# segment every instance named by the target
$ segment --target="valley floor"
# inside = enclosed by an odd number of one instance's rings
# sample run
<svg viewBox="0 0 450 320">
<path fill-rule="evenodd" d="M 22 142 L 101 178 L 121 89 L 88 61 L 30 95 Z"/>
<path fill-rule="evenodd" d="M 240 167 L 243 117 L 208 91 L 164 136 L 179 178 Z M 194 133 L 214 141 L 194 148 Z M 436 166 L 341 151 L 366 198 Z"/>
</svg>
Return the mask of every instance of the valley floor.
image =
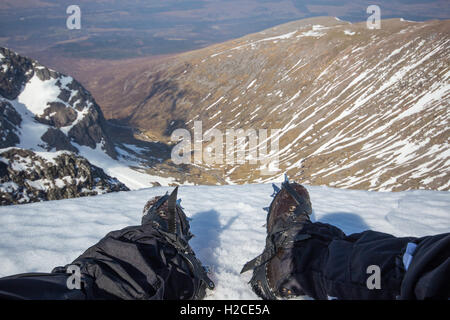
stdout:
<svg viewBox="0 0 450 320">
<path fill-rule="evenodd" d="M 173 189 L 169 187 L 158 187 L 134 191 L 114 193 L 91 197 L 0 207 L 0 277 L 25 272 L 50 272 L 53 267 L 70 263 L 86 249 L 94 244 L 110 231 L 140 223 L 143 206 L 149 198 Z M 239 273 L 244 263 L 259 254 L 264 247 L 266 214 L 262 208 L 270 205 L 272 190 L 271 184 L 235 186 L 181 186 L 178 192 L 187 215 L 192 218 L 191 231 L 196 235 L 190 242 L 202 262 L 212 268 L 217 290 L 208 294 L 208 299 L 257 299 L 247 283 L 250 279 L 251 272 L 241 275 Z M 412 191 L 388 193 L 346 190 L 317 186 L 307 186 L 311 196 L 315 220 L 336 225 L 348 234 L 371 229 L 399 236 L 422 236 L 450 231 L 450 193 L 435 191 Z"/>
</svg>

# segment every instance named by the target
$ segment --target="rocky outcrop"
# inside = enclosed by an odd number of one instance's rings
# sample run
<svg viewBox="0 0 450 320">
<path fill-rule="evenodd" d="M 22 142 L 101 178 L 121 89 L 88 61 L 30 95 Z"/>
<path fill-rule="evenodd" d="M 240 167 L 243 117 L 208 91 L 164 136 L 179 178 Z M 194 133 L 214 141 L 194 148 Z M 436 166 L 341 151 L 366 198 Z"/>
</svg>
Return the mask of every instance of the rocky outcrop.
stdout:
<svg viewBox="0 0 450 320">
<path fill-rule="evenodd" d="M 18 96 L 22 89 L 23 84 L 25 83 L 32 77 L 33 63 L 32 61 L 26 58 L 19 55 L 13 53 L 7 49 L 3 48 L 0 48 L 0 57 L 1 61 L 0 76 L 0 95 L 9 100 L 14 100 Z"/>
<path fill-rule="evenodd" d="M 17 144 L 21 141 L 18 136 L 18 127 L 22 123 L 22 118 L 12 106 L 11 104 L 5 101 L 0 101 L 0 148 L 6 148 Z"/>
<path fill-rule="evenodd" d="M 73 146 L 70 142 L 70 139 L 62 132 L 58 129 L 53 128 L 49 128 L 47 131 L 41 138 L 44 142 L 46 142 L 50 149 L 54 149 L 53 148 L 57 151 L 66 150 L 74 152 L 78 152 L 78 149 Z"/>
<path fill-rule="evenodd" d="M 23 57 L 5 48 L 0 48 L 0 112 L 7 108 L 8 115 L 0 114 L 1 125 L 0 130 L 0 137 L 6 137 L 1 143 L 0 147 L 11 147 L 20 143 L 20 127 L 16 117 L 8 123 L 6 117 L 13 117 L 14 112 L 20 116 L 14 108 L 12 101 L 23 101 L 22 95 L 27 94 L 29 89 L 37 91 L 36 87 L 49 91 L 49 97 L 45 96 L 45 92 L 32 92 L 33 95 L 44 95 L 39 97 L 42 105 L 31 107 L 25 103 L 25 107 L 33 120 L 49 127 L 47 131 L 42 132 L 41 139 L 43 143 L 38 145 L 48 151 L 56 149 L 77 152 L 78 150 L 72 143 L 93 148 L 100 144 L 106 153 L 115 159 L 117 155 L 113 143 L 109 137 L 107 123 L 99 107 L 92 96 L 82 85 L 72 78 L 64 75 L 39 64 L 37 61 Z"/>
<path fill-rule="evenodd" d="M 69 152 L 43 153 L 17 148 L 9 148 L 0 153 L 0 205 L 8 205 L 71 198 L 94 195 L 118 191 L 129 191 L 127 187 L 116 179 L 109 176 L 100 168 L 93 165 L 86 159 Z"/>
</svg>

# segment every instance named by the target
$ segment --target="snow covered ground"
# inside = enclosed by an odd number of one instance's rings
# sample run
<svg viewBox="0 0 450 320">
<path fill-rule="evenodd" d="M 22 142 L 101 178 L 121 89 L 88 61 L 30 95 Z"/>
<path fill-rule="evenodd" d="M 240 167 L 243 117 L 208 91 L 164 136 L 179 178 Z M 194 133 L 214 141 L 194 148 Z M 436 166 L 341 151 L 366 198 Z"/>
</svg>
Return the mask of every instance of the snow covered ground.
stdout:
<svg viewBox="0 0 450 320">
<path fill-rule="evenodd" d="M 149 198 L 174 188 L 159 187 L 133 191 L 107 194 L 98 196 L 12 206 L 0 207 L 0 276 L 26 272 L 50 272 L 53 267 L 70 263 L 87 248 L 94 244 L 110 231 L 140 223 L 142 208 Z M 239 273 L 244 263 L 259 254 L 264 247 L 266 214 L 262 207 L 268 206 L 271 200 L 272 188 L 270 184 L 237 186 L 182 186 L 178 191 L 187 215 L 192 218 L 191 229 L 196 236 L 191 240 L 191 244 L 203 264 L 211 266 L 214 272 L 213 277 L 216 283 L 216 290 L 208 294 L 208 299 L 257 299 L 247 283 L 250 279 L 251 272 L 241 275 Z M 450 193 L 434 191 L 412 191 L 393 193 L 384 193 L 338 189 L 316 186 L 306 186 L 310 193 L 316 220 L 334 224 L 348 233 L 360 232 L 368 228 L 401 236 L 422 236 L 450 231 Z"/>
<path fill-rule="evenodd" d="M 145 168 L 140 164 L 138 159 L 133 160 L 124 158 L 123 154 L 128 155 L 126 150 L 116 147 L 116 150 L 120 155 L 118 160 L 112 159 L 108 154 L 103 151 L 101 143 L 97 144 L 96 150 L 86 146 L 84 146 L 73 143 L 79 151 L 80 155 L 89 160 L 89 162 L 103 169 L 109 176 L 116 178 L 127 186 L 131 190 L 136 190 L 151 187 L 154 181 L 166 186 L 172 183 L 176 183 L 176 180 L 172 178 L 166 178 L 152 175 L 133 169 L 130 167 L 141 168 L 144 172 Z M 137 146 L 131 146 L 135 148 Z"/>
</svg>

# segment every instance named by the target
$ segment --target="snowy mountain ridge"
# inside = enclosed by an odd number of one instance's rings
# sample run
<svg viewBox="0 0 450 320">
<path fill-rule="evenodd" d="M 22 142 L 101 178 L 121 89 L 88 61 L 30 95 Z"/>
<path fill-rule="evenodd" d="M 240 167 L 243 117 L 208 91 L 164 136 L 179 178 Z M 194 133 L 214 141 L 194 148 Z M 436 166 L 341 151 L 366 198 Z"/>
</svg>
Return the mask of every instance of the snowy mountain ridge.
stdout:
<svg viewBox="0 0 450 320">
<path fill-rule="evenodd" d="M 394 19 L 383 20 L 381 30 L 369 30 L 364 23 L 350 23 L 329 17 L 319 17 L 292 22 L 234 40 L 186 53 L 155 63 L 124 64 L 117 78 L 109 82 L 101 82 L 116 70 L 100 70 L 85 80 L 106 114 L 113 118 L 126 119 L 153 139 L 168 140 L 173 129 L 182 128 L 192 131 L 195 121 L 201 121 L 205 132 L 214 128 L 224 132 L 228 129 L 280 129 L 280 133 L 268 139 L 279 138 L 280 172 L 269 176 L 261 175 L 257 165 L 241 164 L 230 166 L 225 163 L 204 166 L 218 171 L 218 176 L 229 183 L 266 182 L 279 178 L 284 172 L 308 184 L 367 190 L 396 191 L 416 189 L 450 190 L 450 107 L 450 20 L 416 22 Z"/>
</svg>

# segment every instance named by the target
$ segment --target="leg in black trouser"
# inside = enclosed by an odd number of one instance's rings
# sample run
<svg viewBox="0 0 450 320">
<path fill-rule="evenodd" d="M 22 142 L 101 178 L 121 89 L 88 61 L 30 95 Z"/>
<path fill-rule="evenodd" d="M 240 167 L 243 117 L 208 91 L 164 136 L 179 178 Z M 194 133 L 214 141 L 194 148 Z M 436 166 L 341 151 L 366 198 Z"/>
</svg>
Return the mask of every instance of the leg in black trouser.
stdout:
<svg viewBox="0 0 450 320">
<path fill-rule="evenodd" d="M 192 236 L 188 220 L 177 200 L 177 187 L 171 194 L 153 198 L 145 205 L 142 225 L 128 227 L 121 230 L 111 232 L 67 266 L 55 268 L 51 274 L 22 274 L 0 279 L 0 298 L 7 299 L 144 299 L 201 299 L 205 296 L 207 287 L 213 290 L 214 284 L 208 277 L 205 270 L 188 243 Z"/>
<path fill-rule="evenodd" d="M 0 280 L 0 299 L 17 300 L 82 300 L 86 299 L 86 295 L 84 291 L 80 290 L 70 290 L 66 284 L 70 274 L 58 273 L 25 273 L 2 278 Z"/>
<path fill-rule="evenodd" d="M 196 288 L 201 281 L 192 272 L 186 261 L 174 247 L 170 245 L 157 229 L 150 224 L 140 226 L 134 226 L 111 232 L 95 245 L 91 247 L 72 263 L 80 268 L 82 284 L 81 289 L 69 289 L 67 282 L 71 274 L 66 273 L 66 267 L 57 268 L 51 273 L 45 273 L 21 274 L 0 279 L 0 299 L 49 299 L 53 300 L 72 299 L 192 299 Z"/>
<path fill-rule="evenodd" d="M 420 238 L 407 237 L 398 238 L 388 234 L 372 231 L 367 231 L 347 236 L 339 229 L 328 224 L 318 223 L 307 223 L 300 233 L 309 234 L 311 238 L 296 242 L 292 250 L 292 276 L 286 285 L 292 287 L 299 286 L 305 294 L 317 299 L 449 299 L 450 295 L 449 289 L 450 277 L 450 233 Z M 406 271 L 403 259 L 408 242 L 417 245 L 412 255 L 412 259 Z M 371 281 L 369 277 L 377 275 L 369 266 L 379 267 L 380 287 L 369 289 Z"/>
<path fill-rule="evenodd" d="M 253 275 L 249 283 L 256 294 L 263 299 L 283 299 L 306 295 L 316 299 L 449 299 L 450 249 L 450 233 L 420 238 L 408 237 L 399 238 L 380 232 L 368 231 L 348 236 L 338 228 L 328 224 L 311 222 L 312 206 L 308 192 L 304 186 L 286 179 L 280 188 L 274 185 L 273 199 L 268 209 L 266 246 L 261 254 L 244 265 L 241 274 L 253 269 Z"/>
</svg>

